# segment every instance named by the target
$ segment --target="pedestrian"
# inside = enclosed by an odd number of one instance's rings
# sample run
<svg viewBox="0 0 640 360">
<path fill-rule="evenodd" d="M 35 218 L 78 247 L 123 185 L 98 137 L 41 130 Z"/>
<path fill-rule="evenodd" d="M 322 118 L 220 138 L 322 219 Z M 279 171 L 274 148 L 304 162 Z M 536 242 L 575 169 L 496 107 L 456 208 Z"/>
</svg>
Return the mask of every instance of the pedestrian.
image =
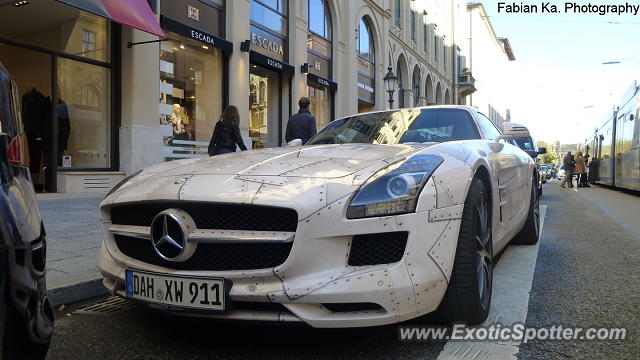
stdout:
<svg viewBox="0 0 640 360">
<path fill-rule="evenodd" d="M 235 152 L 236 150 L 236 144 L 242 151 L 246 151 L 247 149 L 241 137 L 239 126 L 239 113 L 237 107 L 229 104 L 224 110 L 219 120 L 216 124 L 208 148 L 208 152 L 210 156 Z"/>
<path fill-rule="evenodd" d="M 299 106 L 299 111 L 290 118 L 287 124 L 285 136 L 286 141 L 289 142 L 295 139 L 300 139 L 303 145 L 310 140 L 317 133 L 316 126 L 316 121 L 309 111 L 310 100 L 306 97 L 301 97 L 298 102 Z"/>
<path fill-rule="evenodd" d="M 575 173 L 578 174 L 578 180 L 577 187 L 590 187 L 587 183 L 587 176 L 586 169 L 585 160 L 582 154 L 582 152 L 578 152 L 575 159 Z"/>
<path fill-rule="evenodd" d="M 595 157 L 592 157 L 591 161 L 589 162 L 588 169 L 588 178 L 589 182 L 593 184 L 597 179 L 597 161 Z"/>
<path fill-rule="evenodd" d="M 569 183 L 568 188 L 572 188 L 573 187 L 573 183 L 572 179 L 573 175 L 573 171 L 575 164 L 575 162 L 571 153 L 572 152 L 567 152 L 567 153 L 563 159 L 563 168 L 565 171 L 565 175 L 563 179 L 560 184 L 561 187 L 565 188 L 565 184 Z"/>
</svg>

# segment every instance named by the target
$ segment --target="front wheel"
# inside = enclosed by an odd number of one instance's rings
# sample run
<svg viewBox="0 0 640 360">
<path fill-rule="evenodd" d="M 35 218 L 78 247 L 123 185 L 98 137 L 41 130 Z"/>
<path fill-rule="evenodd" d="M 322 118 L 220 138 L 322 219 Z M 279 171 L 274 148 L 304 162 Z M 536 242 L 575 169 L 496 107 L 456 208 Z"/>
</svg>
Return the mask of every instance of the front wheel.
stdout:
<svg viewBox="0 0 640 360">
<path fill-rule="evenodd" d="M 446 322 L 463 322 L 471 325 L 480 324 L 488 318 L 492 294 L 493 264 L 491 200 L 487 190 L 482 181 L 476 178 L 472 183 L 465 202 L 453 269 L 447 291 L 436 313 Z"/>
<path fill-rule="evenodd" d="M 532 187 L 529 210 L 526 222 L 523 228 L 512 240 L 512 244 L 521 245 L 533 245 L 538 242 L 540 233 L 540 222 L 539 199 L 537 191 L 535 189 L 535 181 L 533 187 Z"/>
</svg>

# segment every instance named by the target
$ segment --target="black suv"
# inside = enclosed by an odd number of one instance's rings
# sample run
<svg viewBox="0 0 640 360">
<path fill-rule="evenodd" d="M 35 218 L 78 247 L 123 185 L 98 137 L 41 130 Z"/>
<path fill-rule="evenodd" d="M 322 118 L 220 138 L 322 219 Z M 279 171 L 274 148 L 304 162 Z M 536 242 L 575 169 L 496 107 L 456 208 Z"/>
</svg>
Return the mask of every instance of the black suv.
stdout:
<svg viewBox="0 0 640 360">
<path fill-rule="evenodd" d="M 45 233 L 28 167 L 24 163 L 27 157 L 26 140 L 20 115 L 20 109 L 17 88 L 4 67 L 0 63 L 0 266 L 0 359 L 36 359 L 45 358 L 54 328 L 54 311 L 46 292 L 45 272 L 46 256 L 46 240 Z"/>
<path fill-rule="evenodd" d="M 542 183 L 547 181 L 546 180 L 541 172 L 539 155 L 544 154 L 548 151 L 543 147 L 538 148 L 535 143 L 531 136 L 527 138 L 514 140 L 515 144 L 528 154 L 529 156 L 533 158 L 536 164 L 537 172 L 537 182 L 538 196 L 542 195 Z"/>
</svg>

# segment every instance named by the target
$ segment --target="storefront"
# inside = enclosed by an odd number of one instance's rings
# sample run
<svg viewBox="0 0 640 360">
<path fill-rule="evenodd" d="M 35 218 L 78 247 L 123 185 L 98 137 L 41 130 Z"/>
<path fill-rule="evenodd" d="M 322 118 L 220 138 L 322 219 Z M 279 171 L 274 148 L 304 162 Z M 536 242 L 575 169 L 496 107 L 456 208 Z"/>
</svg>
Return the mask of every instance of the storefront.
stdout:
<svg viewBox="0 0 640 360">
<path fill-rule="evenodd" d="M 287 22 L 288 0 L 251 0 L 250 45 L 249 98 L 249 132 L 253 149 L 280 146 L 283 140 L 283 126 L 282 119 L 284 115 L 283 102 L 283 93 L 289 89 L 290 78 L 294 72 L 294 68 L 286 63 L 287 57 L 287 39 L 288 27 Z"/>
<path fill-rule="evenodd" d="M 117 63 L 119 59 L 120 26 L 111 20 L 152 31 L 162 33 L 146 1 L 131 1 L 129 8 L 112 16 L 99 0 L 82 1 L 73 0 L 8 2 L 0 4 L 0 60 L 15 80 L 22 96 L 22 114 L 25 125 L 27 158 L 25 163 L 29 166 L 36 191 L 67 191 L 69 178 L 78 179 L 74 191 L 106 191 L 122 177 L 118 172 L 117 130 L 118 116 L 117 105 L 119 88 Z"/>
<path fill-rule="evenodd" d="M 310 100 L 310 112 L 315 117 L 317 124 L 317 129 L 320 130 L 332 120 L 334 119 L 334 95 L 337 89 L 337 83 L 331 81 L 332 77 L 332 30 L 330 12 L 325 0 L 308 0 L 308 15 L 309 23 L 307 39 L 307 95 Z"/>
<path fill-rule="evenodd" d="M 113 170 L 117 156 L 114 135 L 113 97 L 115 87 L 113 60 L 115 51 L 111 46 L 112 40 L 118 36 L 116 27 L 103 18 L 57 2 L 43 1 L 22 6 L 4 5 L 0 10 L 0 60 L 14 78 L 22 95 L 22 111 L 26 133 L 30 167 L 34 184 L 37 190 L 56 191 L 56 177 L 58 172 L 81 170 Z"/>
<path fill-rule="evenodd" d="M 184 1 L 162 0 L 160 4 L 161 24 L 167 36 L 160 44 L 160 84 L 159 89 L 160 125 L 163 138 L 164 160 L 207 156 L 206 150 L 214 128 L 227 102 L 227 93 L 228 73 L 227 69 L 228 58 L 232 51 L 232 43 L 223 39 L 224 9 L 222 1 L 204 1 L 192 0 Z"/>
</svg>

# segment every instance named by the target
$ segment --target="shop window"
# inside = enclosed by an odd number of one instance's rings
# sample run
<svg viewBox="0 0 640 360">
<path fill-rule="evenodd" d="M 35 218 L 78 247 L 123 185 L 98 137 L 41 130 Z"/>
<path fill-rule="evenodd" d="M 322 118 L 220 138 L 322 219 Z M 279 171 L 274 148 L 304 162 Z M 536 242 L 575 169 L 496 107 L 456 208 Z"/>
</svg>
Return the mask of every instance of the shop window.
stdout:
<svg viewBox="0 0 640 360">
<path fill-rule="evenodd" d="M 256 149 L 279 146 L 279 133 L 280 79 L 280 74 L 252 64 L 249 78 L 250 84 L 250 88 L 258 88 L 258 101 L 253 101 L 250 95 L 249 114 L 249 134 L 252 141 L 252 148 Z"/>
<path fill-rule="evenodd" d="M 307 96 L 310 100 L 309 112 L 316 118 L 316 126 L 318 131 L 328 124 L 331 120 L 331 105 L 330 90 L 324 87 L 312 85 L 308 85 L 308 94 Z"/>
<path fill-rule="evenodd" d="M 110 70 L 105 68 L 64 58 L 58 58 L 58 65 L 58 147 L 59 153 L 69 156 L 67 164 L 74 168 L 110 168 L 111 139 L 110 112 Z"/>
<path fill-rule="evenodd" d="M 170 144 L 178 140 L 183 142 L 179 144 L 200 145 L 210 140 L 214 127 L 220 116 L 222 109 L 222 54 L 219 50 L 173 33 L 168 33 L 170 40 L 161 43 L 160 54 L 160 121 L 166 141 Z"/>
<path fill-rule="evenodd" d="M 0 36 L 19 42 L 39 46 L 44 48 L 90 58 L 101 61 L 108 62 L 110 57 L 109 52 L 110 37 L 109 30 L 109 21 L 101 17 L 55 1 L 39 1 L 25 6 L 4 6 L 0 12 Z"/>
</svg>

